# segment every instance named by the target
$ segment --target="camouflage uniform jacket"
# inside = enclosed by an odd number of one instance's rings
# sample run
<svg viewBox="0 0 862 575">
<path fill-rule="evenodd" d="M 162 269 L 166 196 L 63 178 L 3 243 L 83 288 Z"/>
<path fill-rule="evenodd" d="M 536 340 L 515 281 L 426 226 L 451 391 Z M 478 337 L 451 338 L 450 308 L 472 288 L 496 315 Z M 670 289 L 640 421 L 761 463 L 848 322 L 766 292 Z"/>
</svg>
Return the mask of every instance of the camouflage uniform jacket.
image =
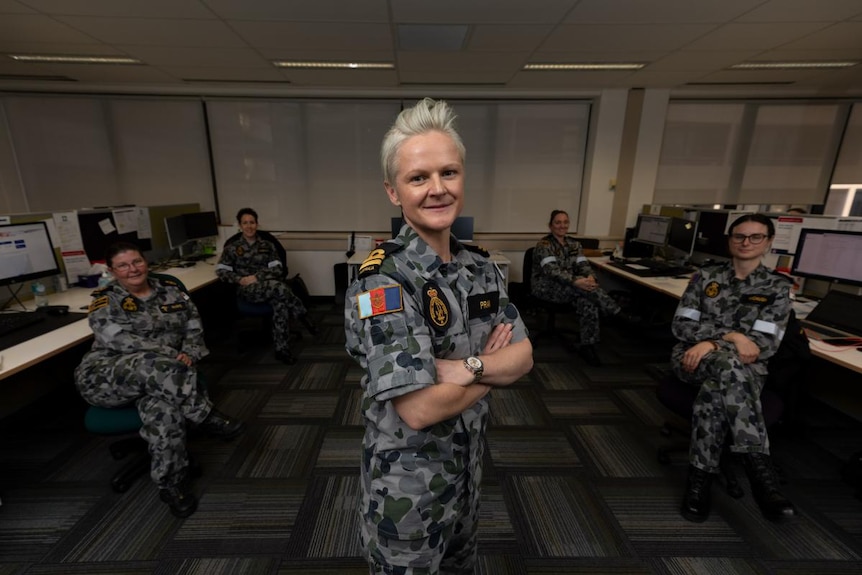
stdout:
<svg viewBox="0 0 862 575">
<path fill-rule="evenodd" d="M 283 280 L 284 270 L 276 247 L 270 242 L 260 237 L 253 243 L 248 243 L 242 235 L 224 247 L 220 260 L 216 267 L 216 275 L 224 282 L 237 284 L 242 277 L 255 274 L 259 281 L 272 280 Z"/>
<path fill-rule="evenodd" d="M 142 300 L 132 295 L 115 281 L 100 289 L 94 291 L 88 319 L 96 341 L 82 362 L 82 366 L 126 354 L 148 352 L 173 359 L 181 352 L 185 353 L 196 362 L 208 354 L 204 341 L 202 323 L 196 307 L 187 294 L 172 280 L 149 278 L 149 282 L 153 291 L 150 297 Z"/>
<path fill-rule="evenodd" d="M 743 280 L 736 279 L 732 264 L 728 262 L 704 268 L 694 274 L 676 310 L 672 325 L 673 334 L 680 342 L 674 349 L 674 357 L 680 356 L 685 350 L 699 342 L 709 340 L 728 350 L 735 350 L 734 344 L 720 339 L 727 333 L 736 332 L 744 334 L 758 346 L 761 354 L 752 366 L 756 373 L 765 374 L 767 360 L 777 351 L 785 331 L 791 307 L 790 294 L 791 282 L 786 276 L 770 271 L 761 264 Z"/>
<path fill-rule="evenodd" d="M 420 539 L 438 533 L 463 510 L 468 493 L 477 493 L 481 479 L 482 437 L 487 420 L 488 406 L 487 395 L 460 415 L 420 430 L 413 430 L 400 419 L 391 399 L 437 384 L 435 358 L 464 358 L 481 352 L 493 327 L 500 323 L 514 323 L 512 342 L 524 341 L 528 334 L 515 306 L 509 302 L 504 283 L 494 265 L 484 256 L 452 239 L 452 262 L 446 263 L 406 224 L 396 238 L 372 251 L 346 295 L 346 350 L 364 368 L 362 413 L 365 423 L 361 474 L 363 493 L 359 508 L 364 520 L 376 526 L 380 534 L 392 539 Z"/>
<path fill-rule="evenodd" d="M 571 287 L 576 279 L 593 275 L 593 271 L 589 262 L 583 253 L 579 242 L 570 237 L 565 237 L 565 245 L 561 245 L 553 235 L 549 234 L 540 240 L 534 250 L 532 268 L 532 290 L 536 293 L 547 294 L 559 291 L 560 283 Z"/>
</svg>

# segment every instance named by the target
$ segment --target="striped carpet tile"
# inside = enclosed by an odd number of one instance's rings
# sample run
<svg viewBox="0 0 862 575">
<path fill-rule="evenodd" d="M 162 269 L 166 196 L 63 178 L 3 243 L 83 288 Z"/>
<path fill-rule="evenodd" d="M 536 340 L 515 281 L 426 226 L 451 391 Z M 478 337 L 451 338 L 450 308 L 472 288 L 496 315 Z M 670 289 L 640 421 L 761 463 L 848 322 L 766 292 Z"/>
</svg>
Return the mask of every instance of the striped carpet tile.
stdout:
<svg viewBox="0 0 862 575">
<path fill-rule="evenodd" d="M 639 420 L 643 425 L 660 428 L 671 414 L 668 409 L 661 405 L 656 398 L 654 389 L 620 389 L 613 392 Z"/>
<path fill-rule="evenodd" d="M 311 425 L 273 425 L 264 427 L 255 434 L 247 432 L 242 444 L 251 448 L 241 455 L 242 461 L 236 474 L 236 478 L 286 478 L 306 476 L 310 471 L 313 460 L 313 452 L 317 447 L 317 437 L 320 432 L 320 427 Z"/>
<path fill-rule="evenodd" d="M 695 573 L 707 573 L 713 575 L 760 575 L 763 569 L 752 561 L 741 558 L 715 557 L 671 557 L 659 560 L 658 564 L 670 575 L 689 575 Z"/>
<path fill-rule="evenodd" d="M 343 408 L 338 418 L 338 424 L 345 426 L 359 426 L 363 425 L 363 419 L 361 413 L 362 398 L 363 392 L 359 387 L 347 389 L 347 394 L 343 404 Z"/>
<path fill-rule="evenodd" d="M 176 575 L 255 575 L 265 573 L 271 573 L 278 568 L 280 562 L 278 558 L 269 557 L 257 558 L 229 558 L 217 557 L 215 558 L 198 558 L 180 559 L 162 562 L 157 573 Z"/>
<path fill-rule="evenodd" d="M 578 374 L 569 363 L 535 363 L 531 374 L 534 380 L 538 382 L 545 390 L 552 391 L 581 390 L 586 389 L 587 385 L 582 375 Z"/>
<path fill-rule="evenodd" d="M 266 403 L 260 411 L 258 416 L 263 419 L 309 419 L 332 418 L 338 401 L 338 394 L 334 392 L 324 393 L 315 392 L 311 393 L 276 393 L 272 394 Z"/>
<path fill-rule="evenodd" d="M 76 564 L 65 563 L 61 564 L 51 564 L 43 563 L 29 566 L 26 571 L 27 575 L 150 575 L 161 572 L 156 561 L 143 561 L 141 562 L 107 562 Z M 24 571 L 6 571 L 0 565 L 0 575 L 20 575 Z"/>
<path fill-rule="evenodd" d="M 515 512 L 520 519 L 519 537 L 527 543 L 527 548 L 522 550 L 522 554 L 530 556 L 569 557 L 618 557 L 630 554 L 599 499 L 582 483 L 570 477 L 550 476 L 514 475 L 507 478 L 512 488 L 508 490 L 514 499 Z"/>
<path fill-rule="evenodd" d="M 315 558 L 336 557 L 357 557 L 361 555 L 358 536 L 359 526 L 358 504 L 360 495 L 359 478 L 358 474 L 353 476 L 331 476 L 323 479 L 322 496 L 319 500 L 327 503 L 318 507 L 306 553 L 307 557 Z"/>
<path fill-rule="evenodd" d="M 566 418 L 622 418 L 623 414 L 614 400 L 605 393 L 585 391 L 587 392 L 559 393 L 547 394 L 543 395 L 543 401 L 546 409 L 555 419 Z"/>
<path fill-rule="evenodd" d="M 493 390 L 490 394 L 490 425 L 499 425 L 516 426 L 543 425 L 547 422 L 543 408 L 531 389 L 525 388 L 501 388 Z"/>
<path fill-rule="evenodd" d="M 255 363 L 253 364 L 243 364 L 239 367 L 228 371 L 224 374 L 219 382 L 219 387 L 226 387 L 243 386 L 247 387 L 256 386 L 277 386 L 283 382 L 288 373 L 287 366 L 280 363 L 269 364 Z"/>
<path fill-rule="evenodd" d="M 488 553 L 492 550 L 505 553 L 517 547 L 518 543 L 503 493 L 501 485 L 483 483 L 481 490 L 481 501 L 479 513 L 479 531 L 478 535 L 480 553 Z"/>
<path fill-rule="evenodd" d="M 295 366 L 288 375 L 286 382 L 287 389 L 298 391 L 314 391 L 337 390 L 344 378 L 346 367 L 344 362 L 324 362 L 318 361 L 310 362 L 302 361 Z"/>
<path fill-rule="evenodd" d="M 486 437 L 487 449 L 496 467 L 523 469 L 563 469 L 581 467 L 582 463 L 563 432 L 551 430 L 523 429 L 489 428 Z"/>
<path fill-rule="evenodd" d="M 337 468 L 352 468 L 358 475 L 361 458 L 361 446 L 364 430 L 360 428 L 336 429 L 327 431 L 315 463 L 315 467 L 328 469 Z"/>
<path fill-rule="evenodd" d="M 571 427 L 572 431 L 588 453 L 590 460 L 602 475 L 608 477 L 662 477 L 665 473 L 658 463 L 653 452 L 645 448 L 640 432 L 628 427 L 613 425 L 576 425 Z"/>
</svg>

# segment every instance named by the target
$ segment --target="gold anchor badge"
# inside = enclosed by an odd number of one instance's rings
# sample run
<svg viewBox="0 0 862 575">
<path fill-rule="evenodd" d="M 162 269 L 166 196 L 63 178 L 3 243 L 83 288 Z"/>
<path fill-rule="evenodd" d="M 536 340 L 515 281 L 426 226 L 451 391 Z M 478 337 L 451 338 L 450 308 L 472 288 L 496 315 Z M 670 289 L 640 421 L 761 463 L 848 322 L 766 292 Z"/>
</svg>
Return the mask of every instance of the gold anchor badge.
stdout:
<svg viewBox="0 0 862 575">
<path fill-rule="evenodd" d="M 444 301 L 438 297 L 438 293 L 436 289 L 431 287 L 426 292 L 430 300 L 428 312 L 430 320 L 439 327 L 444 327 L 448 325 L 449 317 L 449 312 Z"/>
</svg>

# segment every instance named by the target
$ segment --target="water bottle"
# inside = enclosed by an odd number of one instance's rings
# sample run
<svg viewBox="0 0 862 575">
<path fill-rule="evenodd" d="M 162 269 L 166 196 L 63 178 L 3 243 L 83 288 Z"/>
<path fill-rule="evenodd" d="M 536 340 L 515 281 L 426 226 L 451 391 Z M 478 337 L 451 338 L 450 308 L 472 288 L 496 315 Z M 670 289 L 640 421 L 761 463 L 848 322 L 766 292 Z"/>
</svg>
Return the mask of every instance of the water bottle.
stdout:
<svg viewBox="0 0 862 575">
<path fill-rule="evenodd" d="M 98 288 L 102 288 L 108 285 L 112 281 L 112 277 L 107 271 L 103 271 L 98 281 Z"/>
<path fill-rule="evenodd" d="M 42 308 L 48 305 L 48 298 L 45 286 L 40 282 L 36 281 L 31 284 L 31 288 L 33 295 L 36 308 Z"/>
</svg>

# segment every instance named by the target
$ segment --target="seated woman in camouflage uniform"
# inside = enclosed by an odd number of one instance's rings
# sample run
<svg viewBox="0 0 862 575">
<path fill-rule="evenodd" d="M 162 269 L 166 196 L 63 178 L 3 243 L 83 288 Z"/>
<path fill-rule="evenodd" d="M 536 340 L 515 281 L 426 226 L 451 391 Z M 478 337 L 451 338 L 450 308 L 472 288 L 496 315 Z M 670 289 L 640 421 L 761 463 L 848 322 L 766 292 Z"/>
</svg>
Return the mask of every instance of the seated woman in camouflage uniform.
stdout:
<svg viewBox="0 0 862 575">
<path fill-rule="evenodd" d="M 216 267 L 216 274 L 221 280 L 238 286 L 239 296 L 249 302 L 266 302 L 273 307 L 272 332 L 276 358 L 287 364 L 295 364 L 296 359 L 288 347 L 290 318 L 298 318 L 313 336 L 318 331 L 308 319 L 306 307 L 286 283 L 286 270 L 282 264 L 277 245 L 261 235 L 265 232 L 258 232 L 258 215 L 252 208 L 241 208 L 237 214 L 237 221 L 242 232 L 226 242 L 219 262 Z"/>
<path fill-rule="evenodd" d="M 570 223 L 568 214 L 561 210 L 552 210 L 548 225 L 551 232 L 539 241 L 534 250 L 532 270 L 524 270 L 524 273 L 532 273 L 531 284 L 532 295 L 542 300 L 574 306 L 578 316 L 580 335 L 579 353 L 589 365 L 598 366 L 602 365 L 594 346 L 600 341 L 599 313 L 609 316 L 621 314 L 621 308 L 599 285 L 588 260 L 584 255 L 579 242 L 567 235 Z M 622 318 L 631 321 L 635 320 L 624 314 Z"/>
<path fill-rule="evenodd" d="M 188 473 L 189 460 L 186 448 L 186 420 L 193 422 L 206 433 L 231 440 L 243 431 L 245 424 L 229 418 L 216 410 L 198 380 L 195 364 L 209 353 L 204 342 L 201 321 L 196 308 L 184 290 L 174 281 L 148 278 L 148 264 L 136 245 L 118 242 L 109 248 L 105 259 L 115 281 L 95 291 L 89 309 L 89 323 L 94 335 L 94 343 L 75 372 L 76 384 L 83 399 L 92 405 L 109 408 L 135 403 L 143 425 L 139 433 L 148 443 L 151 456 L 151 476 L 160 489 L 160 497 L 177 517 L 186 517 L 195 511 L 198 502 L 190 489 Z"/>
<path fill-rule="evenodd" d="M 741 456 L 755 499 L 764 515 L 771 520 L 787 519 L 795 515 L 795 507 L 780 492 L 769 454 L 769 442 L 760 400 L 767 373 L 767 362 L 778 350 L 789 319 L 791 282 L 788 277 L 769 270 L 761 263 L 762 256 L 769 251 L 775 232 L 772 220 L 761 214 L 747 214 L 736 219 L 729 228 L 729 245 L 732 261 L 703 268 L 693 276 L 677 308 L 672 326 L 673 334 L 679 341 L 672 351 L 672 364 L 675 374 L 682 380 L 700 387 L 693 407 L 692 430 L 689 457 L 689 473 L 681 510 L 684 518 L 697 522 L 704 521 L 710 513 L 710 491 L 712 478 L 718 471 L 724 444 L 729 443 L 729 450 Z"/>
<path fill-rule="evenodd" d="M 472 573 L 476 560 L 477 518 L 489 390 L 514 382 L 532 368 L 532 348 L 519 313 L 509 301 L 504 281 L 483 250 L 460 244 L 449 231 L 464 202 L 464 146 L 453 126 L 454 116 L 446 103 L 426 99 L 401 113 L 385 137 L 381 153 L 389 202 L 401 208 L 405 223 L 397 237 L 372 252 L 360 268 L 359 277 L 346 296 L 346 349 L 364 370 L 362 412 L 365 425 L 361 465 L 360 538 L 372 572 L 405 574 Z"/>
</svg>

